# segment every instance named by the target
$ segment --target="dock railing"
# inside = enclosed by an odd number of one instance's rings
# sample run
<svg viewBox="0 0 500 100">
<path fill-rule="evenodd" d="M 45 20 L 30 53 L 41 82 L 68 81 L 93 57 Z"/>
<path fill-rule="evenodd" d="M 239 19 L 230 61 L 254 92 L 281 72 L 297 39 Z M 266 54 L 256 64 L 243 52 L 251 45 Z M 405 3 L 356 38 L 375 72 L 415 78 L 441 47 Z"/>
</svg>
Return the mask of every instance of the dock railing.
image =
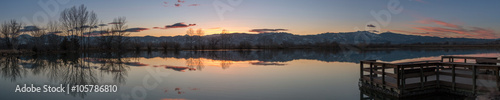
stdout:
<svg viewBox="0 0 500 100">
<path fill-rule="evenodd" d="M 497 58 L 489 57 L 476 57 L 454 56 L 442 56 L 441 60 L 433 60 L 409 62 L 395 63 L 379 62 L 375 60 L 368 60 L 360 61 L 360 82 L 364 87 L 368 87 L 399 97 L 429 93 L 442 90 L 463 95 L 476 95 L 480 92 L 490 92 L 494 90 L 498 91 L 500 86 L 499 81 L 499 70 L 500 66 L 495 64 L 500 62 Z M 477 84 L 478 80 L 486 81 L 486 84 Z M 493 83 L 497 85 L 490 85 Z"/>
</svg>

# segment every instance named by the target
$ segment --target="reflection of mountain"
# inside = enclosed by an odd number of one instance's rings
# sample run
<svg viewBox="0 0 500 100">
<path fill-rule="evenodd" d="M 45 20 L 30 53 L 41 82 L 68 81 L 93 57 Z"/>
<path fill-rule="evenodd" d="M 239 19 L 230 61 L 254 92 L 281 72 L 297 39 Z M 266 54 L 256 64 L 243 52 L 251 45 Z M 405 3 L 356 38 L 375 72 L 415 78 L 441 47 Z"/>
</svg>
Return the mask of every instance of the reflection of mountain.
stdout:
<svg viewBox="0 0 500 100">
<path fill-rule="evenodd" d="M 426 57 L 445 55 L 459 55 L 466 54 L 489 53 L 494 53 L 499 51 L 495 50 L 478 49 L 476 50 L 395 50 L 373 51 L 349 51 L 335 52 L 315 50 L 265 50 L 257 51 L 259 50 L 251 51 L 198 51 L 158 52 L 151 52 L 151 55 L 146 52 L 135 53 L 133 52 L 125 53 L 120 57 L 169 57 L 189 59 L 192 58 L 204 58 L 216 60 L 244 61 L 251 60 L 255 60 L 271 62 L 285 62 L 290 61 L 296 59 L 307 59 L 324 61 L 331 62 L 335 61 L 342 62 L 353 62 L 357 63 L 359 60 L 363 60 L 378 59 L 384 61 L 394 61 L 404 59 Z M 197 65 L 195 64 L 188 64 L 191 65 Z"/>
<path fill-rule="evenodd" d="M 255 65 L 262 65 L 266 66 L 269 65 L 282 66 L 287 65 L 285 64 L 273 62 L 269 62 L 259 61 L 257 62 L 250 62 L 250 64 Z"/>
</svg>

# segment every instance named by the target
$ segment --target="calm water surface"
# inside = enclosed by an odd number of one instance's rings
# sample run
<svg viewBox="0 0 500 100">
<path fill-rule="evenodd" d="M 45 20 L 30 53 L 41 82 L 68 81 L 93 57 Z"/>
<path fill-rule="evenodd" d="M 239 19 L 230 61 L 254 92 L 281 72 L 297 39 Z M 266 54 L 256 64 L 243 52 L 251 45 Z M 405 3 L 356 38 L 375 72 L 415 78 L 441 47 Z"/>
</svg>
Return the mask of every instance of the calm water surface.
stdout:
<svg viewBox="0 0 500 100">
<path fill-rule="evenodd" d="M 340 52 L 326 51 L 295 50 L 279 51 L 216 51 L 142 52 L 71 54 L 6 57 L 0 57 L 0 100 L 23 99 L 59 99 L 63 100 L 72 99 L 110 99 L 115 100 L 127 98 L 135 98 L 153 100 L 203 100 L 210 99 L 223 100 L 227 99 L 234 100 L 277 99 L 281 100 L 286 99 L 321 99 L 352 100 L 367 96 L 360 93 L 358 84 L 359 78 L 359 67 L 356 63 L 360 60 L 376 59 L 389 62 L 396 62 L 427 59 L 438 59 L 442 55 L 453 55 L 498 56 L 497 50 L 416 50 L 370 51 L 365 52 L 349 51 Z M 118 91 L 114 93 L 14 93 L 15 87 L 24 84 L 32 84 L 36 86 L 65 84 L 76 85 L 118 85 Z"/>
</svg>

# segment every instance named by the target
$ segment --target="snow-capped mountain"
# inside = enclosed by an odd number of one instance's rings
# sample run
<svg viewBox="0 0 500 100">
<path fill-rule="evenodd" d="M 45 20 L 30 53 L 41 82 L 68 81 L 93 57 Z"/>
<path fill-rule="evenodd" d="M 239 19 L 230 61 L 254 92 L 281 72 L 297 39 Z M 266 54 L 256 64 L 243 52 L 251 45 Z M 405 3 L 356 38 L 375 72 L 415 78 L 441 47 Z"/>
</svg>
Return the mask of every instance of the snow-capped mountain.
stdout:
<svg viewBox="0 0 500 100">
<path fill-rule="evenodd" d="M 370 44 L 378 44 L 382 43 L 399 44 L 426 43 L 442 43 L 446 42 L 455 43 L 468 43 L 472 44 L 477 43 L 484 43 L 494 41 L 494 39 L 482 39 L 460 38 L 447 38 L 424 36 L 410 35 L 388 32 L 378 34 L 365 31 L 360 31 L 356 32 L 330 33 L 325 33 L 314 35 L 295 35 L 295 34 L 280 32 L 282 33 L 261 33 L 257 34 L 241 33 L 234 33 L 224 37 L 219 34 L 209 35 L 200 37 L 203 42 L 208 42 L 215 38 L 221 39 L 226 37 L 227 43 L 234 44 L 238 44 L 245 41 L 249 42 L 253 45 L 258 44 L 269 44 L 273 43 L 278 44 L 288 43 L 299 44 L 307 44 L 322 43 L 326 42 L 328 43 L 335 42 L 343 44 L 357 44 L 361 43 Z M 143 42 L 160 42 L 164 41 L 184 43 L 187 41 L 189 36 L 175 36 L 153 37 L 148 36 L 146 37 L 130 37 L 133 39 L 137 39 Z"/>
</svg>

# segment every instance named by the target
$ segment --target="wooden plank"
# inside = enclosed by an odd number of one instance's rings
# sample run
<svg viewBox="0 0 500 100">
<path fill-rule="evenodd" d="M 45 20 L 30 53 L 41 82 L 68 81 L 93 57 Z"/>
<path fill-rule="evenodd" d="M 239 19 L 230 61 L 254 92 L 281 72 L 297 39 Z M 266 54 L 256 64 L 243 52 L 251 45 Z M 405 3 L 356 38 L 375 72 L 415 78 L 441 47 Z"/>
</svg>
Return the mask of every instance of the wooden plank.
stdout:
<svg viewBox="0 0 500 100">
<path fill-rule="evenodd" d="M 398 87 L 397 84 L 389 82 L 386 82 L 386 86 L 394 88 L 397 88 Z"/>
<path fill-rule="evenodd" d="M 436 86 L 436 81 L 429 81 L 427 82 L 416 83 L 408 84 L 406 85 L 405 89 L 408 89 L 421 88 L 422 83 L 424 87 L 429 87 Z"/>
<path fill-rule="evenodd" d="M 463 56 L 442 56 L 442 58 L 452 58 L 467 59 L 498 59 L 495 57 L 477 57 Z"/>
<path fill-rule="evenodd" d="M 364 65 L 362 60 L 361 62 L 360 60 L 360 78 L 363 78 L 363 74 L 364 72 L 363 69 L 364 71 L 363 65 Z"/>
<path fill-rule="evenodd" d="M 454 77 L 461 77 L 468 78 L 472 78 L 472 75 L 464 74 L 457 73 L 453 74 L 453 72 L 440 72 L 440 74 Z"/>
<path fill-rule="evenodd" d="M 440 62 L 442 63 L 438 63 L 445 66 L 449 66 L 456 65 L 456 67 L 469 67 L 473 66 L 482 67 L 500 67 L 500 65 L 488 65 L 482 64 L 468 63 L 460 63 L 454 62 L 456 63 L 444 62 Z"/>
<path fill-rule="evenodd" d="M 406 79 L 407 78 L 410 78 L 421 77 L 421 73 L 411 73 L 409 74 L 405 74 Z M 425 72 L 424 71 L 423 76 L 430 76 L 435 75 L 435 72 Z"/>
<path fill-rule="evenodd" d="M 393 83 L 387 82 L 387 84 L 383 84 L 383 81 L 380 79 L 374 79 L 373 83 L 374 82 L 376 84 L 378 84 L 382 86 L 394 88 L 397 88 Z M 389 85 L 390 84 L 392 85 Z"/>
</svg>

